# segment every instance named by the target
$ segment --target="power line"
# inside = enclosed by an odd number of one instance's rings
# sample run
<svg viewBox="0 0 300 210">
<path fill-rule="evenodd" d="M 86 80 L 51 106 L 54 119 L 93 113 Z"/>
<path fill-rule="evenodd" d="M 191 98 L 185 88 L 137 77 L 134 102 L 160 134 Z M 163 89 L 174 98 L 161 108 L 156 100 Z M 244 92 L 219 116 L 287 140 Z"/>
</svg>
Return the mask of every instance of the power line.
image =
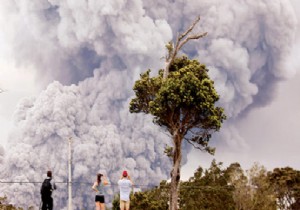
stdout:
<svg viewBox="0 0 300 210">
<path fill-rule="evenodd" d="M 213 189 L 228 188 L 232 188 L 232 186 L 199 186 L 193 185 L 195 186 L 179 186 L 180 189 L 199 189 L 208 188 Z M 0 181 L 0 184 L 40 184 L 44 181 Z M 170 188 L 170 186 L 148 185 L 150 184 L 134 184 L 133 187 L 139 187 L 150 188 Z M 59 181 L 55 181 L 55 184 L 73 184 L 88 185 L 92 185 L 92 183 L 90 182 L 77 182 Z M 111 183 L 107 185 L 105 186 L 118 186 L 118 184 L 114 184 Z"/>
<path fill-rule="evenodd" d="M 21 184 L 29 184 L 31 183 L 36 184 L 40 184 L 44 182 L 42 181 L 0 181 L 0 185 L 1 183 L 6 184 L 14 183 Z M 70 184 L 68 183 L 77 184 L 84 184 L 91 185 L 94 183 L 90 182 L 80 182 L 72 181 L 74 182 L 62 181 L 55 181 L 55 184 Z M 146 186 L 157 187 L 157 185 L 152 185 L 138 184 L 134 184 L 134 186 Z M 107 184 L 109 185 L 105 185 L 108 186 L 118 186 L 118 184 Z"/>
</svg>

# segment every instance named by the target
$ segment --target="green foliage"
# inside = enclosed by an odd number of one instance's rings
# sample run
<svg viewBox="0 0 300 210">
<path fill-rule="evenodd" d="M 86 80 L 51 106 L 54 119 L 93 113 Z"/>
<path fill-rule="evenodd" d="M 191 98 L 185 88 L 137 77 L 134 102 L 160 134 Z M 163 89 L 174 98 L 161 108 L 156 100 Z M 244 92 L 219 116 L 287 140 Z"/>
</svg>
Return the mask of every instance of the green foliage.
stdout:
<svg viewBox="0 0 300 210">
<path fill-rule="evenodd" d="M 265 167 L 261 166 L 257 163 L 256 162 L 248 172 L 248 175 L 249 183 L 251 187 L 251 192 L 255 192 L 251 194 L 252 203 L 252 209 L 254 210 L 258 210 L 262 209 L 267 210 L 271 210 L 276 209 L 276 199 L 274 195 L 274 193 L 270 186 L 270 183 L 267 176 L 267 171 Z"/>
<path fill-rule="evenodd" d="M 166 144 L 164 151 L 165 154 L 169 157 L 173 157 L 173 147 L 171 147 L 167 145 Z"/>
<path fill-rule="evenodd" d="M 140 80 L 136 81 L 133 89 L 136 95 L 130 103 L 130 113 L 139 113 L 141 112 L 154 115 L 154 122 L 168 131 L 172 136 L 175 132 L 179 132 L 183 136 L 191 143 L 203 146 L 206 151 L 213 152 L 208 146 L 208 142 L 211 136 L 210 132 L 219 130 L 223 121 L 226 117 L 222 108 L 213 106 L 218 101 L 219 97 L 214 87 L 214 83 L 209 77 L 205 65 L 201 64 L 196 60 L 191 60 L 184 56 L 174 60 L 170 67 L 170 72 L 166 80 L 163 80 L 163 70 L 160 70 L 156 77 L 150 77 L 150 70 L 140 75 Z"/>
<path fill-rule="evenodd" d="M 19 208 L 7 203 L 7 198 L 5 197 L 0 197 L 0 210 L 24 210 L 21 208 Z"/>
<path fill-rule="evenodd" d="M 239 163 L 232 163 L 226 170 L 225 175 L 228 181 L 228 185 L 233 187 L 233 198 L 235 205 L 235 209 L 239 210 L 242 209 L 248 209 L 249 203 L 250 202 L 251 204 L 251 199 L 249 199 L 249 195 L 250 189 L 248 186 L 248 180 L 244 173 Z"/>
<path fill-rule="evenodd" d="M 233 197 L 236 205 L 236 209 L 241 209 L 262 210 L 260 209 L 269 210 L 276 210 L 276 201 L 274 195 L 267 178 L 267 172 L 265 168 L 255 163 L 250 170 L 248 170 L 246 176 L 238 163 L 229 167 L 228 173 L 231 185 L 234 187 Z"/>
<path fill-rule="evenodd" d="M 118 192 L 116 195 L 115 193 L 112 203 L 112 210 L 120 210 L 120 196 Z"/>
<path fill-rule="evenodd" d="M 200 167 L 196 170 L 193 176 L 188 181 L 180 182 L 179 189 L 179 195 L 178 204 L 180 210 L 217 210 L 221 209 L 232 210 L 278 210 L 299 210 L 300 198 L 299 193 L 300 172 L 289 167 L 283 168 L 277 168 L 269 172 L 262 166 L 256 163 L 248 170 L 244 172 L 239 163 L 233 163 L 228 167 L 223 169 L 223 163 L 213 160 L 210 167 L 205 170 Z M 131 195 L 131 209 L 134 210 L 148 209 L 153 210 L 168 209 L 168 201 L 170 184 L 163 180 L 158 187 L 137 193 Z M 119 208 L 112 208 L 116 210 Z"/>
<path fill-rule="evenodd" d="M 215 210 L 220 209 L 233 210 L 235 206 L 233 198 L 233 188 L 228 185 L 228 181 L 226 175 L 225 170 L 221 169 L 222 163 L 217 163 L 213 161 L 209 169 L 204 171 L 200 166 L 194 174 L 194 177 L 190 178 L 188 182 L 182 182 L 180 185 L 180 199 L 179 204 L 181 210 Z"/>
<path fill-rule="evenodd" d="M 133 89 L 137 97 L 131 100 L 129 109 L 131 113 L 141 113 L 154 115 L 153 122 L 163 128 L 172 135 L 173 147 L 166 147 L 165 152 L 173 161 L 173 168 L 171 172 L 170 201 L 170 209 L 177 209 L 178 193 L 177 191 L 180 178 L 181 148 L 182 141 L 185 140 L 197 148 L 206 151 L 212 155 L 214 152 L 214 148 L 209 148 L 208 143 L 211 137 L 211 133 L 219 130 L 223 121 L 226 117 L 223 109 L 219 107 L 215 107 L 215 103 L 219 100 L 219 96 L 215 90 L 213 81 L 209 77 L 205 65 L 201 64 L 196 60 L 191 60 L 184 56 L 173 60 L 172 56 L 165 70 L 160 70 L 156 77 L 150 77 L 150 70 L 140 75 L 140 80 L 136 81 Z M 170 43 L 166 46 L 169 52 L 173 50 L 173 45 Z M 140 200 L 144 200 L 143 196 Z"/>
<path fill-rule="evenodd" d="M 130 209 L 133 210 L 140 210 L 144 209 L 155 210 L 167 210 L 168 208 L 169 189 L 169 185 L 166 181 L 162 181 L 159 187 L 142 192 L 138 192 L 132 195 L 131 198 L 131 205 Z"/>
<path fill-rule="evenodd" d="M 168 54 L 171 55 L 174 49 L 173 43 L 170 41 L 170 43 L 169 41 L 167 45 L 166 43 L 166 47 L 168 51 Z"/>
<path fill-rule="evenodd" d="M 276 168 L 271 172 L 268 173 L 268 178 L 271 184 L 271 186 L 275 193 L 275 195 L 277 199 L 277 204 L 279 209 L 291 209 L 293 210 L 300 209 L 300 171 L 295 170 L 289 167 L 284 167 L 286 168 Z"/>
</svg>

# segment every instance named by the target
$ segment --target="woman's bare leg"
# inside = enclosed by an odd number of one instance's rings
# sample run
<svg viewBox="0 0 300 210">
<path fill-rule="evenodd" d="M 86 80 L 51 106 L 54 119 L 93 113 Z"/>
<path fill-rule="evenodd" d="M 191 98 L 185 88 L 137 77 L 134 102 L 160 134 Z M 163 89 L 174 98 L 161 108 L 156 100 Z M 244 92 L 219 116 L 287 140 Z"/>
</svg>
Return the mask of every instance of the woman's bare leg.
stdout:
<svg viewBox="0 0 300 210">
<path fill-rule="evenodd" d="M 96 203 L 96 210 L 101 210 L 100 202 L 96 202 L 95 205 Z"/>
<path fill-rule="evenodd" d="M 105 210 L 105 203 L 100 203 L 101 209 L 101 210 Z"/>
</svg>

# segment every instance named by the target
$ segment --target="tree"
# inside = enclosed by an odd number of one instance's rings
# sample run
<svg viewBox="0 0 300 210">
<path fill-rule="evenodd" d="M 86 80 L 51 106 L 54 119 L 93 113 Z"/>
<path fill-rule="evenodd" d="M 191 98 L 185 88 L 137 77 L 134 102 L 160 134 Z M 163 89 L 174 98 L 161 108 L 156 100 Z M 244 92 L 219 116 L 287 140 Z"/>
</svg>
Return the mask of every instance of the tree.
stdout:
<svg viewBox="0 0 300 210">
<path fill-rule="evenodd" d="M 188 35 L 191 33 L 195 26 L 200 20 L 200 16 L 198 16 L 196 20 L 193 23 L 184 33 L 177 37 L 177 39 L 175 45 L 171 42 L 168 43 L 168 45 L 166 45 L 168 51 L 168 55 L 166 57 L 165 67 L 163 77 L 164 81 L 168 76 L 170 67 L 177 55 L 179 51 L 183 46 L 185 44 L 190 40 L 195 39 L 199 39 L 207 35 L 207 33 L 206 32 L 202 34 Z"/>
<path fill-rule="evenodd" d="M 210 167 L 205 170 L 199 167 L 191 178 L 187 181 L 181 181 L 179 184 L 179 209 L 184 210 L 214 210 L 218 209 L 239 210 L 273 210 L 277 209 L 292 210 L 299 210 L 299 198 L 298 172 L 290 168 L 286 171 L 279 172 L 277 168 L 274 175 L 273 172 L 267 172 L 266 168 L 256 163 L 248 170 L 244 172 L 239 163 L 233 163 L 225 169 L 222 169 L 222 162 L 217 163 L 214 159 Z M 170 184 L 166 181 L 162 181 L 159 187 L 157 187 L 131 195 L 131 200 L 132 210 L 146 209 L 153 210 L 168 209 L 168 200 Z M 293 202 L 288 203 L 280 204 L 283 200 L 289 200 Z M 279 196 L 283 197 L 288 195 L 290 198 L 279 199 Z M 112 208 L 117 210 L 119 208 Z M 293 191 L 288 191 L 288 189 Z"/>
<path fill-rule="evenodd" d="M 7 202 L 7 198 L 5 197 L 0 197 L 0 210 L 24 210 L 21 208 L 16 207 L 11 204 L 8 204 Z"/>
<path fill-rule="evenodd" d="M 166 210 L 168 209 L 169 185 L 166 180 L 162 181 L 161 182 L 159 186 L 152 189 L 149 189 L 143 192 L 138 192 L 134 193 L 131 197 L 131 202 L 130 200 L 131 205 L 130 209 L 133 210 L 147 209 L 148 210 Z"/>
<path fill-rule="evenodd" d="M 251 210 L 262 210 L 260 209 L 269 210 L 275 210 L 276 208 L 275 198 L 267 177 L 267 172 L 265 168 L 256 163 L 248 170 L 246 175 L 238 163 L 234 163 L 227 168 L 226 173 L 228 177 L 229 183 L 233 188 L 233 197 L 235 204 L 235 210 L 245 210 L 243 209 Z"/>
<path fill-rule="evenodd" d="M 295 170 L 289 167 L 284 167 L 286 168 L 276 168 L 271 172 L 268 173 L 268 178 L 275 193 L 277 200 L 277 205 L 279 209 L 289 209 L 294 210 L 299 209 L 300 197 L 300 171 Z"/>
<path fill-rule="evenodd" d="M 228 183 L 228 179 L 226 175 L 226 170 L 222 169 L 222 163 L 217 163 L 214 159 L 211 164 L 210 168 L 204 171 L 200 166 L 192 177 L 186 182 L 180 183 L 179 205 L 181 210 L 211 210 L 222 209 L 233 210 L 235 206 L 233 198 L 233 188 Z"/>
<path fill-rule="evenodd" d="M 251 206 L 250 192 L 250 188 L 248 185 L 248 180 L 246 176 L 245 177 L 244 172 L 239 163 L 233 163 L 227 168 L 225 173 L 228 180 L 228 184 L 233 187 L 233 199 L 235 204 L 235 208 L 236 210 L 249 209 L 249 206 Z"/>
<path fill-rule="evenodd" d="M 251 208 L 247 208 L 249 209 L 258 210 L 264 209 L 265 210 L 272 210 L 276 209 L 276 201 L 274 193 L 270 186 L 270 184 L 267 175 L 267 171 L 265 167 L 260 165 L 257 163 L 255 163 L 248 172 L 248 177 L 249 181 L 248 181 L 250 188 L 250 194 L 249 198 L 251 198 Z"/>
<path fill-rule="evenodd" d="M 176 57 L 177 53 L 180 49 L 188 40 L 203 37 L 194 35 L 187 36 L 199 20 L 198 18 L 189 29 L 178 38 L 174 48 L 172 43 L 167 44 L 168 53 L 167 62 L 170 62 L 164 70 L 159 70 L 158 75 L 154 77 L 150 77 L 151 69 L 140 75 L 140 79 L 136 81 L 133 89 L 135 93 L 136 97 L 131 100 L 129 109 L 131 113 L 141 113 L 150 114 L 154 116 L 153 122 L 163 128 L 171 135 L 173 145 L 167 148 L 168 154 L 173 161 L 173 165 L 171 173 L 170 202 L 170 210 L 177 210 L 178 194 L 177 190 L 180 177 L 180 171 L 182 154 L 181 147 L 184 139 L 196 148 L 206 151 L 210 153 L 214 153 L 214 149 L 208 146 L 209 141 L 212 133 L 219 130 L 223 121 L 226 117 L 224 111 L 221 107 L 215 107 L 215 103 L 220 99 L 214 87 L 214 83 L 207 74 L 208 70 L 204 64 L 200 64 L 197 60 L 189 60 L 186 56 Z"/>
</svg>

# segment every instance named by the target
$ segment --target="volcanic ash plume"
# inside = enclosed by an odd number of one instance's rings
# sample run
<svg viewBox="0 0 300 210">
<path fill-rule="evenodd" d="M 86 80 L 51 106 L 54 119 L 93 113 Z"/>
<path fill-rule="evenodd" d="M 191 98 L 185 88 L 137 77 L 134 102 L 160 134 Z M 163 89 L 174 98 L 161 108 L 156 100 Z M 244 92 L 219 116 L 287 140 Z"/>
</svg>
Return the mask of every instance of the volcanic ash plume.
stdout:
<svg viewBox="0 0 300 210">
<path fill-rule="evenodd" d="M 78 183 L 73 186 L 73 195 L 74 205 L 79 208 L 91 209 L 94 204 L 91 187 L 98 171 L 107 175 L 111 183 L 107 193 L 113 194 L 118 192 L 115 184 L 125 168 L 137 183 L 143 186 L 157 184 L 162 179 L 167 179 L 170 171 L 170 161 L 164 154 L 164 146 L 170 143 L 169 138 L 154 126 L 150 117 L 129 114 L 128 109 L 133 84 L 139 73 L 150 67 L 156 69 L 163 65 L 157 62 L 163 55 L 164 44 L 171 39 L 171 29 L 165 20 L 152 19 L 145 15 L 141 2 L 112 1 L 96 4 L 91 1 L 71 3 L 67 1 L 35 1 L 17 2 L 5 1 L 6 8 L 2 14 L 7 16 L 14 29 L 7 29 L 9 35 L 15 38 L 7 39 L 14 48 L 15 59 L 18 65 L 34 65 L 42 83 L 56 79 L 60 82 L 51 83 L 36 99 L 24 99 L 19 105 L 15 115 L 16 129 L 11 136 L 1 176 L 1 181 L 27 182 L 42 181 L 48 168 L 52 170 L 56 181 L 67 182 L 68 138 L 73 137 L 73 181 Z M 1 185 L 1 194 L 7 195 L 11 202 L 23 206 L 38 205 L 40 201 L 39 184 L 17 184 Z M 61 182 L 54 194 L 55 206 L 59 209 L 65 208 L 67 201 L 67 184 Z M 77 83 L 77 85 L 63 86 L 71 83 Z"/>
<path fill-rule="evenodd" d="M 4 149 L 1 145 L 0 148 L 0 164 L 2 164 L 3 163 L 4 153 Z M 0 166 L 1 166 L 2 165 L 0 165 Z"/>
<path fill-rule="evenodd" d="M 183 52 L 198 59 L 209 66 L 211 76 L 221 97 L 220 103 L 225 109 L 228 119 L 221 132 L 229 147 L 241 148 L 246 146 L 235 127 L 239 117 L 248 112 L 254 107 L 264 105 L 272 101 L 278 82 L 291 74 L 283 61 L 288 57 L 295 33 L 296 20 L 289 1 L 281 0 L 272 1 L 262 0 L 258 3 L 251 0 L 234 0 L 229 3 L 221 0 L 181 1 L 166 1 L 162 2 L 113 0 L 107 1 L 26 0 L 22 1 L 3 0 L 0 23 L 6 25 L 6 40 L 12 48 L 13 56 L 17 65 L 34 68 L 39 79 L 39 84 L 47 87 L 40 95 L 33 99 L 25 99 L 21 101 L 15 113 L 16 129 L 12 133 L 2 166 L 1 180 L 26 181 L 42 181 L 47 170 L 51 169 L 57 182 L 67 182 L 68 139 L 72 136 L 73 154 L 73 202 L 77 209 L 93 209 L 93 195 L 90 188 L 98 171 L 105 173 L 112 185 L 108 188 L 107 193 L 112 194 L 118 192 L 115 184 L 123 169 L 127 169 L 137 184 L 145 185 L 156 184 L 162 179 L 168 179 L 170 170 L 170 161 L 163 152 L 165 144 L 170 144 L 170 139 L 153 124 L 150 116 L 130 114 L 128 110 L 129 100 L 133 96 L 132 87 L 139 74 L 149 68 L 156 70 L 163 66 L 164 46 L 172 37 L 172 32 L 183 32 L 199 13 L 202 19 L 197 30 L 208 31 L 208 36 L 196 42 L 186 45 Z M 0 194 L 6 194 L 13 203 L 23 206 L 39 205 L 39 184 L 16 184 L 1 185 Z M 53 194 L 56 208 L 63 209 L 67 204 L 67 184 L 58 183 L 58 190 Z"/>
<path fill-rule="evenodd" d="M 11 149 L 8 150 L 6 170 L 3 174 L 6 180 L 25 181 L 29 182 L 42 180 L 45 173 L 48 169 L 52 169 L 56 181 L 64 183 L 67 179 L 68 138 L 72 136 L 73 146 L 73 182 L 89 182 L 91 184 L 74 184 L 74 203 L 85 208 L 91 208 L 90 204 L 81 201 L 86 201 L 93 197 L 90 186 L 95 179 L 97 172 L 101 172 L 108 176 L 112 185 L 109 193 L 118 193 L 114 185 L 120 176 L 122 170 L 127 169 L 137 183 L 144 185 L 155 184 L 162 178 L 167 179 L 166 175 L 170 170 L 170 162 L 163 152 L 165 144 L 169 143 L 166 137 L 151 124 L 151 118 L 147 119 L 134 115 L 129 114 L 125 109 L 128 101 L 122 96 L 117 94 L 119 100 L 124 102 L 117 104 L 118 108 L 112 105 L 116 100 L 114 93 L 110 96 L 100 90 L 105 90 L 105 82 L 99 83 L 90 80 L 99 81 L 100 77 L 95 76 L 89 80 L 89 85 L 95 84 L 91 93 L 83 87 L 88 84 L 85 80 L 77 86 L 63 86 L 57 82 L 52 83 L 36 100 L 23 100 L 20 104 L 16 115 L 18 131 L 10 143 Z M 36 205 L 39 197 L 39 186 L 32 184 L 15 185 L 7 186 L 2 191 L 17 204 L 28 205 Z M 63 207 L 67 198 L 66 184 L 58 184 L 58 191 L 54 193 L 57 201 L 56 205 Z M 17 186 L 19 192 L 14 192 Z"/>
<path fill-rule="evenodd" d="M 225 140 L 227 146 L 238 150 L 247 148 L 247 145 L 238 133 L 230 133 L 238 130 L 234 127 L 239 123 L 240 118 L 244 116 L 256 107 L 264 106 L 272 102 L 276 96 L 279 82 L 291 77 L 296 73 L 295 58 L 296 53 L 293 50 L 297 26 L 297 21 L 295 13 L 289 0 L 277 0 L 271 2 L 267 0 L 257 1 L 245 0 L 247 1 L 235 0 L 230 2 L 215 0 L 209 1 L 203 0 L 201 1 L 177 1 L 171 4 L 165 2 L 155 3 L 145 2 L 146 14 L 154 18 L 162 18 L 167 19 L 174 31 L 183 31 L 187 25 L 191 23 L 196 15 L 200 14 L 201 20 L 197 31 L 204 32 L 208 32 L 208 35 L 195 44 L 190 42 L 184 49 L 184 53 L 192 55 L 208 66 L 210 76 L 215 82 L 216 89 L 221 96 L 220 103 L 225 110 L 227 116 L 227 120 L 224 124 L 221 134 L 225 134 L 219 139 Z M 167 8 L 173 12 L 169 14 L 166 12 Z"/>
</svg>

